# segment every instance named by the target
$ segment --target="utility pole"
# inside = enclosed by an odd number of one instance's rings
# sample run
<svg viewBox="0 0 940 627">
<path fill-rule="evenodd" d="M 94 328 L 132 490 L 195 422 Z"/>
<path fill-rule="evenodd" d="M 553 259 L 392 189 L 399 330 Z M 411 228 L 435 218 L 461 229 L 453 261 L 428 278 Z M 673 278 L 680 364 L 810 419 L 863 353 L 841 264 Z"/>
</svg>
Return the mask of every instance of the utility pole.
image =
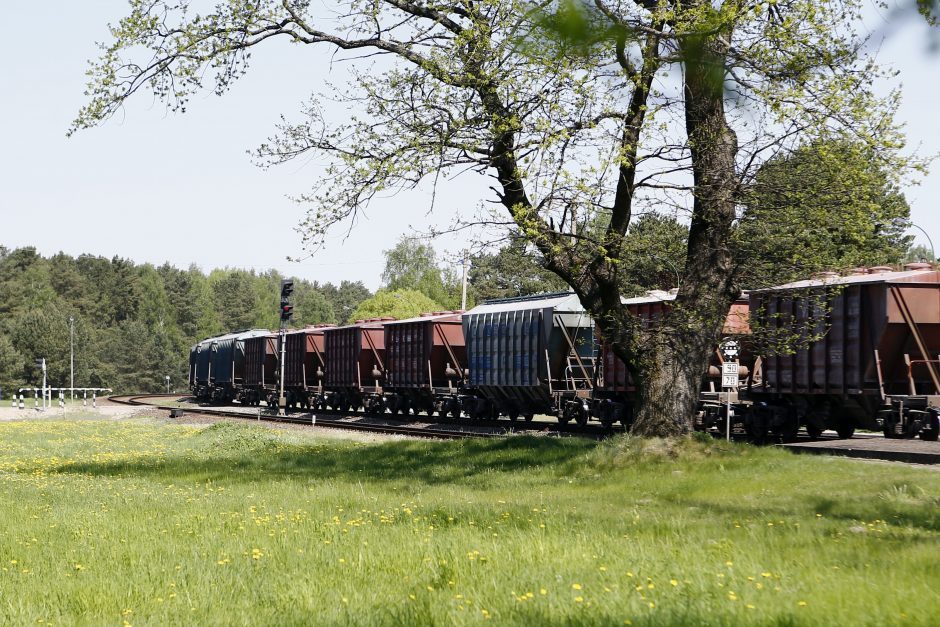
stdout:
<svg viewBox="0 0 940 627">
<path fill-rule="evenodd" d="M 71 400 L 74 401 L 74 316 L 69 316 L 70 336 L 70 382 Z"/>
<path fill-rule="evenodd" d="M 467 283 L 469 260 L 469 251 L 465 249 L 464 252 L 462 262 L 462 290 L 461 309 L 466 311 L 467 299 Z"/>
</svg>

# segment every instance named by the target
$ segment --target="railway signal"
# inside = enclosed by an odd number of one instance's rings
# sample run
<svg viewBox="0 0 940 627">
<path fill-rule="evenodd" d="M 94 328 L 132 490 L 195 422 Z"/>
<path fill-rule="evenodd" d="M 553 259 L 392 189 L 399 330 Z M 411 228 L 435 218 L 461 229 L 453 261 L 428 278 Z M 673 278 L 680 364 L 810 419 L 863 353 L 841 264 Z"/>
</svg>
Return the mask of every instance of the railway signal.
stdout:
<svg viewBox="0 0 940 627">
<path fill-rule="evenodd" d="M 279 371 L 279 393 L 278 397 L 279 413 L 283 415 L 286 404 L 286 399 L 284 393 L 284 369 L 286 345 L 286 329 L 289 321 L 293 314 L 293 306 L 289 300 L 294 289 L 293 279 L 285 279 L 281 281 L 280 310 L 281 329 L 279 334 L 280 352 L 280 358 L 278 367 Z"/>
<path fill-rule="evenodd" d="M 283 328 L 293 315 L 293 306 L 290 301 L 291 294 L 293 293 L 294 287 L 293 279 L 285 279 L 281 281 L 280 318 Z"/>
</svg>

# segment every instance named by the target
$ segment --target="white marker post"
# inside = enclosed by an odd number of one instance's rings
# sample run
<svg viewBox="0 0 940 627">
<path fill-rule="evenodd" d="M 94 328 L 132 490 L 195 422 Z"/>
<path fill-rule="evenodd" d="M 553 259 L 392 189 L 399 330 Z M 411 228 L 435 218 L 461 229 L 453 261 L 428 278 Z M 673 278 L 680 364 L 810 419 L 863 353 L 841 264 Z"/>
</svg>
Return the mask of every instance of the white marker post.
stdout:
<svg viewBox="0 0 940 627">
<path fill-rule="evenodd" d="M 730 441 L 730 437 L 732 420 L 732 413 L 731 398 L 732 392 L 737 390 L 739 386 L 739 379 L 740 365 L 735 361 L 740 351 L 740 344 L 734 339 L 728 338 L 720 344 L 721 351 L 726 361 L 722 363 L 722 389 L 725 390 L 726 398 L 726 440 Z"/>
<path fill-rule="evenodd" d="M 726 418 L 727 422 L 726 431 L 726 439 L 730 441 L 732 415 L 731 398 L 732 392 L 738 388 L 739 376 L 739 364 L 736 362 L 725 362 L 722 366 L 722 387 L 725 391 L 727 404 Z"/>
</svg>

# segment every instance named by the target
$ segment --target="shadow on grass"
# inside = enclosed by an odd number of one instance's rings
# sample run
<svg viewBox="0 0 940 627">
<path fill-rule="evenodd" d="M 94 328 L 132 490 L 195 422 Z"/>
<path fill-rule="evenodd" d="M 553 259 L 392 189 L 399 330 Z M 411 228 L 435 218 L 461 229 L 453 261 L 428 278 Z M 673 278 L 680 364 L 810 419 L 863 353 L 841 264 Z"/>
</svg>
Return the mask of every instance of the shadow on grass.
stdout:
<svg viewBox="0 0 940 627">
<path fill-rule="evenodd" d="M 498 474 L 531 472 L 541 466 L 563 469 L 597 443 L 578 439 L 553 439 L 521 436 L 502 439 L 447 442 L 398 441 L 366 446 L 284 444 L 268 441 L 233 450 L 225 446 L 226 442 L 205 445 L 167 457 L 120 462 L 72 464 L 56 469 L 61 473 L 75 473 L 96 476 L 130 476 L 177 480 L 254 482 L 283 478 L 315 480 L 360 480 L 438 484 L 469 480 L 498 481 Z"/>
<path fill-rule="evenodd" d="M 884 492 L 875 491 L 874 497 L 869 493 L 852 495 L 848 493 L 842 498 L 814 495 L 804 495 L 792 501 L 784 501 L 774 504 L 759 500 L 734 504 L 700 499 L 693 496 L 672 496 L 669 500 L 671 504 L 695 508 L 721 515 L 731 520 L 744 521 L 791 521 L 795 513 L 810 518 L 816 513 L 831 521 L 840 521 L 848 527 L 858 527 L 860 523 L 865 523 L 880 520 L 890 527 L 901 529 L 910 528 L 931 532 L 940 532 L 940 508 L 936 504 L 934 498 L 926 497 L 922 500 L 913 499 L 908 502 L 897 502 L 883 496 Z M 936 538 L 920 538 L 935 544 Z"/>
</svg>

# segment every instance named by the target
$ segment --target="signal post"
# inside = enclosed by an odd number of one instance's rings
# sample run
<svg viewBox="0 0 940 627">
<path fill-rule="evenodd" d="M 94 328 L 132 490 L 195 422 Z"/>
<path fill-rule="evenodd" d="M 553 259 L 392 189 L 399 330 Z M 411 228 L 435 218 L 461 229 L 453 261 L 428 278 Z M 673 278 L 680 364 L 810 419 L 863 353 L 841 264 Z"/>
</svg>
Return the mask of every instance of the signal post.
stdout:
<svg viewBox="0 0 940 627">
<path fill-rule="evenodd" d="M 284 392 L 284 381 L 285 375 L 284 368 L 286 352 L 286 332 L 289 321 L 293 314 L 293 308 L 291 296 L 294 288 L 292 279 L 283 279 L 281 283 L 280 306 L 280 325 L 279 340 L 280 344 L 279 379 L 278 413 L 283 416 L 286 412 L 286 398 Z"/>
</svg>

